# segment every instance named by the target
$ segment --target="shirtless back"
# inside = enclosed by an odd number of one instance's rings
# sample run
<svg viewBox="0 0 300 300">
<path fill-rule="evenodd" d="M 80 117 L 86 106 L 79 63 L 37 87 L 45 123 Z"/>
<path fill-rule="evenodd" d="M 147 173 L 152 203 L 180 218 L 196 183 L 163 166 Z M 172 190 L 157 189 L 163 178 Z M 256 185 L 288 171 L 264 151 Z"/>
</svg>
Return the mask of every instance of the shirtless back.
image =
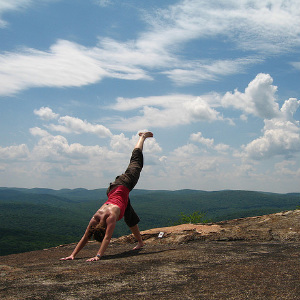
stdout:
<svg viewBox="0 0 300 300">
<path fill-rule="evenodd" d="M 120 208 L 116 205 L 108 203 L 104 203 L 93 216 L 90 222 L 90 225 L 93 226 L 97 225 L 97 224 L 101 223 L 105 224 L 108 218 L 113 221 L 113 220 L 117 221 L 119 217 L 120 213 Z"/>
</svg>

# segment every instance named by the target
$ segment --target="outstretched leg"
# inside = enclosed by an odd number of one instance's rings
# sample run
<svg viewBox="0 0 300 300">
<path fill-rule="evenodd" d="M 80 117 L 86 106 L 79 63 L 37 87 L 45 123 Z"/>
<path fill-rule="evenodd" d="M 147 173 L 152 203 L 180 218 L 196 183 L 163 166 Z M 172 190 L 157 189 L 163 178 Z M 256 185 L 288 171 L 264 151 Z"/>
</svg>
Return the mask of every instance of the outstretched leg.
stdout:
<svg viewBox="0 0 300 300">
<path fill-rule="evenodd" d="M 138 225 L 139 224 L 133 225 L 135 226 L 130 227 L 130 229 L 136 239 L 138 243 L 137 244 L 133 249 L 133 250 L 137 250 L 142 248 L 145 245 L 142 239 Z M 153 137 L 153 133 L 151 132 L 145 132 L 143 133 L 139 133 L 139 139 L 134 149 L 139 149 L 142 153 L 143 149 L 144 142 L 147 138 L 152 137 Z M 131 216 L 129 212 L 125 219 L 127 224 L 131 224 L 130 223 L 133 217 Z M 135 213 L 132 208 L 131 208 L 133 212 L 136 216 L 138 219 L 138 217 Z"/>
<path fill-rule="evenodd" d="M 144 133 L 139 133 L 139 139 L 133 151 L 131 156 L 129 165 L 126 170 L 122 175 L 116 177 L 115 181 L 111 183 L 107 191 L 107 194 L 116 187 L 120 185 L 124 185 L 125 186 L 131 191 L 137 183 L 140 175 L 140 173 L 143 167 L 143 146 L 146 139 L 153 136 L 154 135 L 150 132 L 142 132 Z"/>
</svg>

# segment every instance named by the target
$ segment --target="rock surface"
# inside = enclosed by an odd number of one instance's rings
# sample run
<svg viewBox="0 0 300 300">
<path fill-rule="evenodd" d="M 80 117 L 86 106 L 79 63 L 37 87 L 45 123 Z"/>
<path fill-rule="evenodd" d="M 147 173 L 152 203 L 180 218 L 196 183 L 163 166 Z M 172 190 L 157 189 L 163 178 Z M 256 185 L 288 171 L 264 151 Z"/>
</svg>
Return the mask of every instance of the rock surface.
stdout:
<svg viewBox="0 0 300 300">
<path fill-rule="evenodd" d="M 294 210 L 267 215 L 237 219 L 215 223 L 205 224 L 184 224 L 174 227 L 169 227 L 153 229 L 142 232 L 143 238 L 148 243 L 168 243 L 173 242 L 177 243 L 186 242 L 192 240 L 204 240 L 225 241 L 240 240 L 275 241 L 300 241 L 300 210 Z M 133 236 L 127 236 L 119 239 L 119 242 L 133 242 Z M 160 241 L 157 237 L 160 232 L 164 233 L 163 237 Z"/>
<path fill-rule="evenodd" d="M 189 224 L 172 227 L 153 229 L 142 232 L 146 245 L 141 251 L 131 251 L 133 239 L 131 235 L 113 240 L 105 256 L 99 262 L 86 263 L 86 259 L 95 255 L 100 244 L 90 241 L 74 261 L 59 261 L 59 258 L 70 254 L 75 245 L 64 245 L 54 248 L 0 257 L 0 299 L 131 299 L 135 298 L 146 299 L 287 299 L 299 299 L 300 291 L 300 209 L 271 215 L 226 221 L 212 224 L 198 225 Z M 159 232 L 163 232 L 163 236 L 159 238 Z"/>
</svg>

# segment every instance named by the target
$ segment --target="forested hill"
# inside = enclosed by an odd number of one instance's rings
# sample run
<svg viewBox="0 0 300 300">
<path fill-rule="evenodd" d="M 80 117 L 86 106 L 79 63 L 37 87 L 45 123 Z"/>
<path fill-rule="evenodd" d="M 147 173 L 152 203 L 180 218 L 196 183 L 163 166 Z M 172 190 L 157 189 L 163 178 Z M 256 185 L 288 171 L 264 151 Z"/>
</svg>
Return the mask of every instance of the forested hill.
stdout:
<svg viewBox="0 0 300 300">
<path fill-rule="evenodd" d="M 92 215 L 106 199 L 106 189 L 87 190 L 83 189 L 64 189 L 60 190 L 42 189 L 0 188 L 0 255 L 36 250 L 67 243 L 78 241 L 83 233 Z M 206 213 L 206 218 L 215 221 L 266 214 L 293 209 L 300 205 L 300 193 L 281 194 L 247 191 L 234 191 L 230 190 L 209 192 L 194 190 L 163 191 L 142 190 L 136 189 L 131 192 L 130 198 L 133 206 L 141 218 L 140 226 L 141 230 L 171 225 L 179 218 L 180 212 L 188 215 L 196 211 Z M 119 222 L 115 231 L 115 237 L 130 233 L 123 221 Z"/>
</svg>

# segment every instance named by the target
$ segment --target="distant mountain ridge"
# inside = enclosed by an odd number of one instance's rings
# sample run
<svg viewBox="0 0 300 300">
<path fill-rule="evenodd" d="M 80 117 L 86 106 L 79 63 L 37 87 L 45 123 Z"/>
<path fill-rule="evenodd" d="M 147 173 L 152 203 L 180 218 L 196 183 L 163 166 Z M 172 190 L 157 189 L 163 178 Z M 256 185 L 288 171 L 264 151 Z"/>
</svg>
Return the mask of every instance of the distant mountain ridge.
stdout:
<svg viewBox="0 0 300 300">
<path fill-rule="evenodd" d="M 81 188 L 56 190 L 39 188 L 30 189 L 20 188 L 9 188 L 1 187 L 0 192 L 0 255 L 36 250 L 58 245 L 77 241 L 83 233 L 92 215 L 102 204 L 106 199 L 106 189 L 99 189 L 89 190 Z M 217 221 L 274 213 L 286 210 L 294 210 L 300 203 L 300 193 L 281 194 L 249 191 L 230 190 L 216 191 L 212 192 L 186 189 L 173 191 L 163 190 L 148 190 L 136 189 L 131 192 L 130 196 L 133 206 L 141 218 L 140 229 L 144 230 L 172 225 L 178 218 L 180 213 L 190 214 L 196 211 L 205 212 L 207 218 Z M 127 226 L 122 220 L 117 226 L 114 237 L 118 237 L 129 233 Z"/>
</svg>

